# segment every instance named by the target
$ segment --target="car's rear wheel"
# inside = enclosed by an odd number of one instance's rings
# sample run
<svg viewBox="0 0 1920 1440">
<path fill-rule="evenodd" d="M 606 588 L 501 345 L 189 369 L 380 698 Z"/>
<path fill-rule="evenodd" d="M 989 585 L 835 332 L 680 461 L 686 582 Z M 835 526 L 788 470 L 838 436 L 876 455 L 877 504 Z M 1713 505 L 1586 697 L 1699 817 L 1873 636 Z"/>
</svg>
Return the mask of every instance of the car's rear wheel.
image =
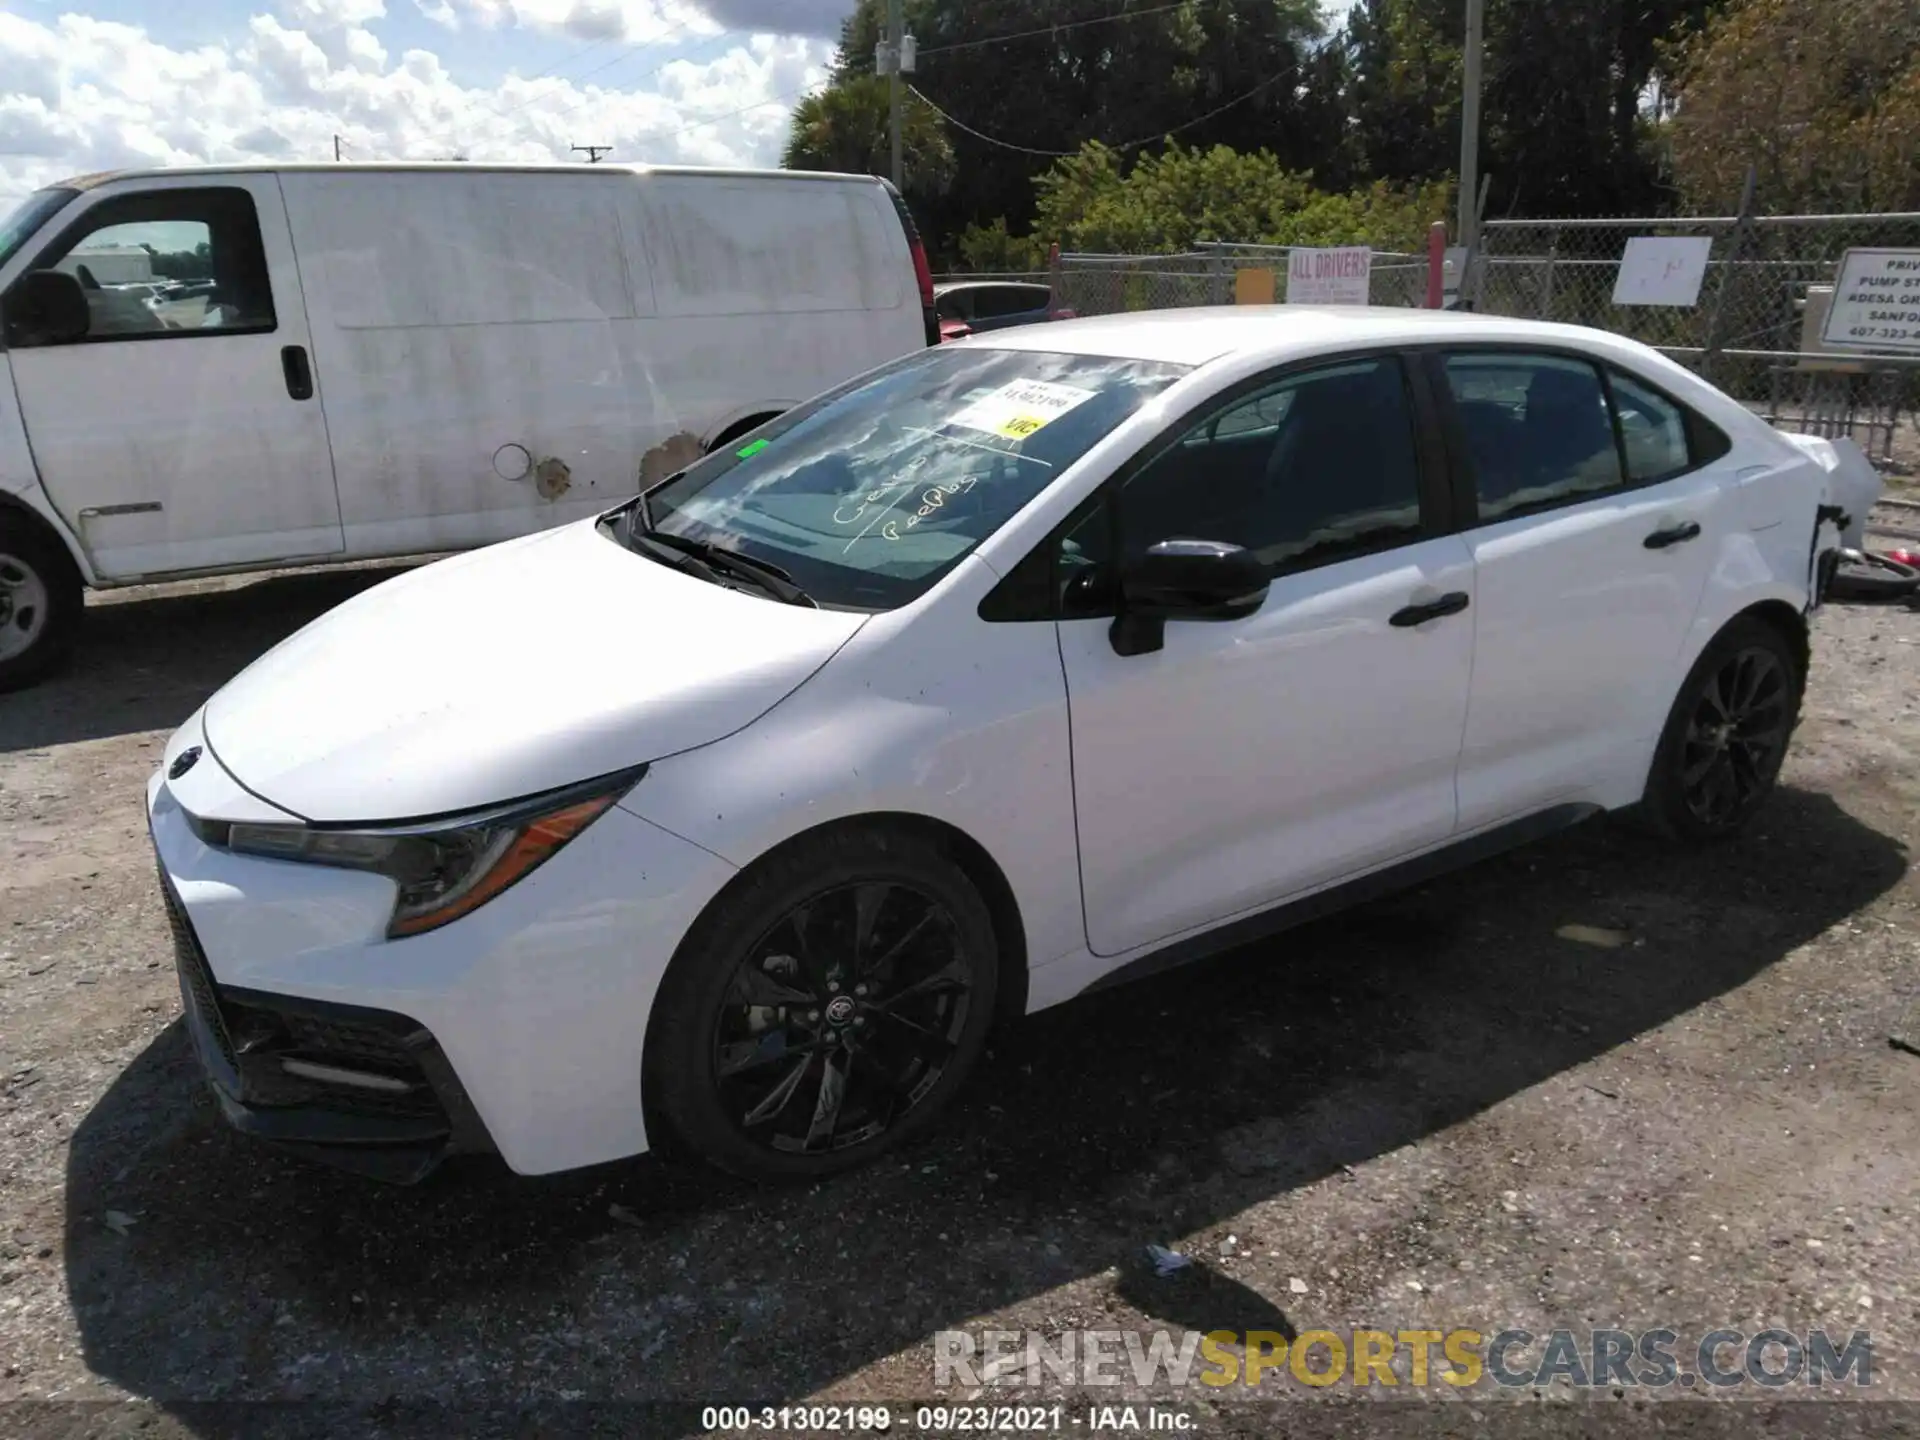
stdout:
<svg viewBox="0 0 1920 1440">
<path fill-rule="evenodd" d="M 1648 820 L 1676 839 L 1699 842 L 1728 838 L 1746 828 L 1774 788 L 1799 716 L 1804 680 L 1796 647 L 1775 627 L 1752 617 L 1736 619 L 1710 644 L 1692 669 L 1674 704 L 1656 754 L 1643 805 Z"/>
<path fill-rule="evenodd" d="M 83 606 L 82 582 L 63 548 L 35 522 L 26 517 L 0 509 L 0 693 L 29 685 L 55 670 L 70 654 Z"/>
<path fill-rule="evenodd" d="M 816 1178 L 856 1167 L 925 1129 L 962 1083 L 980 1055 L 994 1011 L 998 954 L 991 915 L 975 886 L 934 840 L 916 833 L 880 827 L 825 833 L 797 842 L 736 882 L 689 934 L 663 983 L 649 1034 L 647 1090 L 677 1142 L 723 1169 L 754 1180 Z"/>
</svg>

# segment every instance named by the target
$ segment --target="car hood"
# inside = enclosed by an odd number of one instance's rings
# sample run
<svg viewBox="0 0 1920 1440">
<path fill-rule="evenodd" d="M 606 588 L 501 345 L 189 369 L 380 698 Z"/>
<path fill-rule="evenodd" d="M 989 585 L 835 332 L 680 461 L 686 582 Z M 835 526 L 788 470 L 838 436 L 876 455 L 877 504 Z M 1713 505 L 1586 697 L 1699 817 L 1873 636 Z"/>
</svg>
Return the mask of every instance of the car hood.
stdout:
<svg viewBox="0 0 1920 1440">
<path fill-rule="evenodd" d="M 372 588 L 311 623 L 255 662 L 209 700 L 204 718 L 207 743 L 223 765 L 252 793 L 311 821 L 384 821 L 431 817 L 487 806 L 628 768 L 721 738 L 752 722 L 794 690 L 859 630 L 865 615 L 785 605 L 708 583 L 631 552 L 584 522 L 431 564 Z"/>
</svg>

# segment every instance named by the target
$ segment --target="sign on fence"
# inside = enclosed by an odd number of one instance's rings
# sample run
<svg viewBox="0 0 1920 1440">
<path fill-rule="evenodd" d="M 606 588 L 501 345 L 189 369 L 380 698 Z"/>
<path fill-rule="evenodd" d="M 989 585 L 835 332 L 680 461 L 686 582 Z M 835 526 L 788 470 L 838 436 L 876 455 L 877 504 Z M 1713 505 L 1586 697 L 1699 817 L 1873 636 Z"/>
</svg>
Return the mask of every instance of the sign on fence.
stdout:
<svg viewBox="0 0 1920 1440">
<path fill-rule="evenodd" d="M 1331 248 L 1295 248 L 1290 252 L 1286 300 L 1288 304 L 1367 305 L 1370 301 L 1372 251 L 1370 245 Z"/>
<path fill-rule="evenodd" d="M 1276 287 L 1274 270 L 1264 267 L 1242 267 L 1235 271 L 1235 303 L 1242 305 L 1272 305 L 1276 299 Z"/>
<path fill-rule="evenodd" d="M 1920 351 L 1920 249 L 1851 248 L 1843 254 L 1822 336 L 1826 345 L 1859 349 Z"/>
<path fill-rule="evenodd" d="M 1615 306 L 1668 306 L 1689 308 L 1697 304 L 1713 242 L 1710 237 L 1634 237 L 1629 240 L 1620 265 L 1612 299 Z"/>
</svg>

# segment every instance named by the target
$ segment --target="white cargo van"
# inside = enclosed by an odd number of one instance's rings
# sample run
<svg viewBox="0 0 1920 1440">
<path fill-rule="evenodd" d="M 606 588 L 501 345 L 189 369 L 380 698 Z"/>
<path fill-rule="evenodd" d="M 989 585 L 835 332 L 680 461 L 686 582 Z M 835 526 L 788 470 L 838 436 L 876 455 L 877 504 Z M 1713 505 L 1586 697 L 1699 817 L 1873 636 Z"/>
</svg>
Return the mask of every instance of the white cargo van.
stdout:
<svg viewBox="0 0 1920 1440">
<path fill-rule="evenodd" d="M 0 690 L 32 681 L 63 657 L 78 625 L 82 585 L 105 586 L 282 565 L 471 548 L 590 515 L 851 375 L 939 339 L 926 260 L 908 213 L 891 186 L 866 176 L 589 165 L 523 169 L 448 164 L 184 169 L 92 175 L 34 193 L 0 228 L 0 299 L 7 369 L 0 412 Z"/>
</svg>

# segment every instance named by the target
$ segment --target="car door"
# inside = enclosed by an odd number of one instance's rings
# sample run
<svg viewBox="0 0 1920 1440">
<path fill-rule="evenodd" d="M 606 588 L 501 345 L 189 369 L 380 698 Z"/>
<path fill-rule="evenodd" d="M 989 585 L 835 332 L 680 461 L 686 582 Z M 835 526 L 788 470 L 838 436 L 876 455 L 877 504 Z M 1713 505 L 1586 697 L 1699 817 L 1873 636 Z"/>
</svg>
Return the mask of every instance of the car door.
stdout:
<svg viewBox="0 0 1920 1440">
<path fill-rule="evenodd" d="M 1698 419 L 1647 381 L 1580 355 L 1506 349 L 1438 352 L 1427 359 L 1447 420 L 1478 581 L 1474 678 L 1460 766 L 1461 826 L 1470 831 L 1567 801 L 1589 799 L 1638 763 L 1665 720 L 1670 670 L 1700 604 L 1714 555 L 1732 519 L 1725 504 L 1724 443 L 1716 443 Z"/>
<path fill-rule="evenodd" d="M 10 289 L 8 340 L 14 384 L 39 476 L 52 503 L 72 527 L 102 578 L 124 578 L 339 554 L 343 539 L 326 421 L 312 370 L 304 301 L 279 186 L 271 173 L 102 186 L 91 204 L 32 258 L 27 270 L 55 269 L 73 277 L 85 291 L 88 324 L 84 335 L 31 333 L 21 329 Z M 197 283 L 148 303 L 95 273 L 92 255 L 109 275 L 139 271 Z"/>
<path fill-rule="evenodd" d="M 1074 789 L 1088 945 L 1112 956 L 1260 908 L 1445 841 L 1455 829 L 1454 779 L 1472 664 L 1473 565 L 1464 541 L 1449 533 L 1438 449 L 1418 421 L 1412 380 L 1395 354 L 1375 354 L 1262 377 L 1175 429 L 1176 438 L 1122 473 L 1058 541 L 1063 595 L 1059 634 L 1069 700 Z M 1223 541 L 1252 549 L 1270 566 L 1271 588 L 1259 613 L 1234 623 L 1168 623 L 1163 648 L 1143 655 L 1115 653 L 1112 558 L 1177 536 Z"/>
</svg>

